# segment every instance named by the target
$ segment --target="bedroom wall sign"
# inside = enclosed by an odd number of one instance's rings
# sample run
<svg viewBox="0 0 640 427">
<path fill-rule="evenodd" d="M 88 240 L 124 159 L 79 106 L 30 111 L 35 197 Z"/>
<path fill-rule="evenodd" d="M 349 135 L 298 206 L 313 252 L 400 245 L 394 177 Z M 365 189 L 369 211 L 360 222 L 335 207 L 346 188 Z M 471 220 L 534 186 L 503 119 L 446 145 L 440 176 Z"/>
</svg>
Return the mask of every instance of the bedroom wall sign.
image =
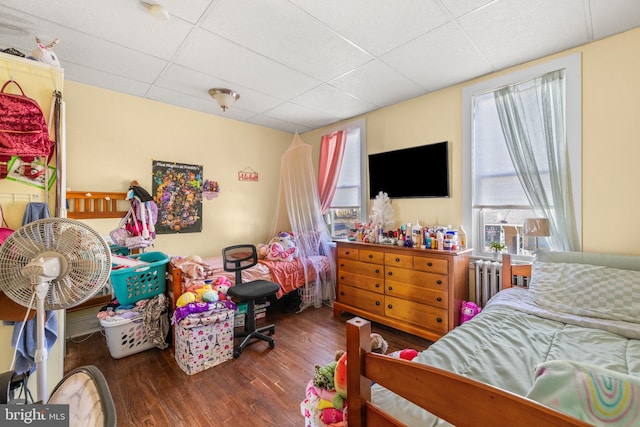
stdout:
<svg viewBox="0 0 640 427">
<path fill-rule="evenodd" d="M 202 192 L 201 188 L 203 168 L 201 165 L 195 165 L 153 160 L 152 167 L 152 195 L 158 207 L 158 220 L 156 226 L 156 234 L 190 233 L 202 231 Z"/>
<path fill-rule="evenodd" d="M 254 171 L 251 167 L 247 167 L 242 170 L 238 172 L 238 180 L 241 181 L 252 181 L 257 182 L 258 180 L 258 172 Z"/>
</svg>

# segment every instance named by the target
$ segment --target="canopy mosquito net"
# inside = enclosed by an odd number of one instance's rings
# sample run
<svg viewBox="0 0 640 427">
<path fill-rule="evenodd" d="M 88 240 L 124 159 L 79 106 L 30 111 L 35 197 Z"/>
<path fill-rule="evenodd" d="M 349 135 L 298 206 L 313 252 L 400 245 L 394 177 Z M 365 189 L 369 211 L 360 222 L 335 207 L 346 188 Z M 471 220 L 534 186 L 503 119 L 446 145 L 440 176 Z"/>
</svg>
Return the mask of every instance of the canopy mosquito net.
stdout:
<svg viewBox="0 0 640 427">
<path fill-rule="evenodd" d="M 300 291 L 302 299 L 300 310 L 313 305 L 318 308 L 324 303 L 332 306 L 335 296 L 335 260 L 332 249 L 333 243 L 326 224 L 321 213 L 316 181 L 312 160 L 312 147 L 304 142 L 296 132 L 290 146 L 281 158 L 279 197 L 272 235 L 282 231 L 291 231 L 294 235 L 298 250 L 298 256 L 303 266 L 307 284 Z"/>
</svg>

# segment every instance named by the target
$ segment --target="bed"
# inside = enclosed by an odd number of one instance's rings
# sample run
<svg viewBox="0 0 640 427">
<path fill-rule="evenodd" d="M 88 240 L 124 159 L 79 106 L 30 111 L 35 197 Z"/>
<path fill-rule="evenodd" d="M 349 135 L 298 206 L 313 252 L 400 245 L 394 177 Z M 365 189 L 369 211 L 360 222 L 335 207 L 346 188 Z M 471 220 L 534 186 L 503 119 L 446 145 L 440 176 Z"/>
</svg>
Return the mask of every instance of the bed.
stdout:
<svg viewBox="0 0 640 427">
<path fill-rule="evenodd" d="M 348 426 L 409 425 L 503 426 L 526 425 L 545 426 L 640 425 L 640 257 L 570 252 L 540 252 L 532 265 L 512 265 L 508 255 L 503 258 L 503 289 L 494 296 L 480 314 L 453 330 L 422 352 L 411 362 L 368 352 L 371 324 L 363 318 L 353 318 L 347 322 L 348 410 Z M 529 276 L 528 288 L 511 286 L 513 275 Z"/>
<path fill-rule="evenodd" d="M 330 259 L 325 255 L 315 255 L 302 258 L 298 257 L 291 261 L 273 261 L 265 259 L 261 259 L 258 264 L 242 272 L 242 278 L 243 282 L 260 279 L 272 281 L 280 285 L 280 289 L 276 295 L 277 299 L 296 290 L 301 290 L 302 303 L 301 310 L 311 305 L 319 305 L 324 298 L 317 299 L 315 287 L 318 277 L 322 289 L 333 284 L 331 272 Z M 187 289 L 198 282 L 207 281 L 214 281 L 220 277 L 226 277 L 231 283 L 235 282 L 234 272 L 224 271 L 221 256 L 194 261 L 183 257 L 172 257 L 169 266 L 170 295 L 175 309 L 175 300 Z M 302 259 L 306 264 L 306 275 L 304 265 Z"/>
</svg>

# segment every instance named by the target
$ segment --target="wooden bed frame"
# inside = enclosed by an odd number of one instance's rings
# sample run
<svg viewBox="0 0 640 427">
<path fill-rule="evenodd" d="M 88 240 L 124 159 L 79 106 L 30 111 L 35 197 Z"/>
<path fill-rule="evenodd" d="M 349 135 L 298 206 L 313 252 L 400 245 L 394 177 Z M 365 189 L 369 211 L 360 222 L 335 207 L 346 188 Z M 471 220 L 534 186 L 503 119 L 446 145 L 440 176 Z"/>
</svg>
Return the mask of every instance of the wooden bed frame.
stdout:
<svg viewBox="0 0 640 427">
<path fill-rule="evenodd" d="M 126 200 L 127 192 L 98 192 L 76 191 L 67 191 L 66 195 L 67 207 L 67 217 L 73 219 L 81 220 L 90 219 L 122 218 L 128 213 L 129 205 Z M 98 295 L 74 307 L 67 309 L 70 312 L 81 310 L 87 308 L 106 305 L 112 300 L 111 295 Z"/>
<path fill-rule="evenodd" d="M 370 352 L 370 341 L 371 325 L 369 321 L 356 317 L 347 322 L 348 412 L 349 427 L 373 426 L 405 426 L 401 422 L 374 405 L 371 401 L 371 383 L 375 382 L 458 427 L 483 425 L 502 426 L 531 425 L 539 427 L 548 426 L 590 426 L 588 424 L 526 398 L 468 378 L 440 369 Z M 531 264 L 511 264 L 510 255 L 503 255 L 502 289 L 512 287 L 513 276 L 531 276 Z"/>
</svg>

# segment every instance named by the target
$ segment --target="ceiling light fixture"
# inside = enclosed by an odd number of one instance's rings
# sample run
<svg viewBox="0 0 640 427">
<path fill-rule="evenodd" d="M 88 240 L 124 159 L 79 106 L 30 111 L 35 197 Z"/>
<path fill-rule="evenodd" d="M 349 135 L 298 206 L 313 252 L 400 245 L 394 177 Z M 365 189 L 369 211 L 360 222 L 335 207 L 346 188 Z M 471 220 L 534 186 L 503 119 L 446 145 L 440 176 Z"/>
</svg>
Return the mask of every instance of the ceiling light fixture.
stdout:
<svg viewBox="0 0 640 427">
<path fill-rule="evenodd" d="M 140 4 L 155 18 L 161 20 L 169 20 L 170 15 L 166 9 L 161 5 L 156 3 L 143 0 L 140 0 Z"/>
<path fill-rule="evenodd" d="M 239 99 L 240 95 L 236 92 L 232 90 L 224 88 L 211 88 L 208 92 L 217 102 L 223 111 L 223 112 L 227 110 L 231 103 Z"/>
</svg>

